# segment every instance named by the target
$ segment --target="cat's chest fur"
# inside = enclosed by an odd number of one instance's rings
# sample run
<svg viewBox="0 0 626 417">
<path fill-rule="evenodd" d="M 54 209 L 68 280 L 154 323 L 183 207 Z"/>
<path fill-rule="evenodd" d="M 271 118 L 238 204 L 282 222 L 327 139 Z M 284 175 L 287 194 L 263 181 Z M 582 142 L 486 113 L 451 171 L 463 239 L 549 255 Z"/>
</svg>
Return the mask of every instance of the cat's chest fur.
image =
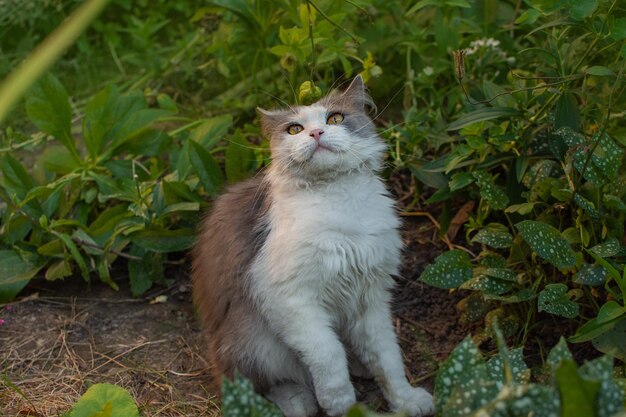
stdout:
<svg viewBox="0 0 626 417">
<path fill-rule="evenodd" d="M 335 294 L 339 291 L 358 293 L 373 280 L 380 280 L 384 286 L 389 284 L 389 274 L 397 274 L 401 247 L 401 241 L 398 231 L 399 221 L 395 212 L 394 203 L 379 179 L 370 175 L 357 174 L 338 179 L 329 184 L 315 187 L 276 187 L 272 192 L 272 205 L 268 214 L 269 234 L 257 260 L 257 271 L 262 270 L 260 280 L 268 285 L 286 288 L 293 286 L 318 290 L 322 293 Z"/>
</svg>

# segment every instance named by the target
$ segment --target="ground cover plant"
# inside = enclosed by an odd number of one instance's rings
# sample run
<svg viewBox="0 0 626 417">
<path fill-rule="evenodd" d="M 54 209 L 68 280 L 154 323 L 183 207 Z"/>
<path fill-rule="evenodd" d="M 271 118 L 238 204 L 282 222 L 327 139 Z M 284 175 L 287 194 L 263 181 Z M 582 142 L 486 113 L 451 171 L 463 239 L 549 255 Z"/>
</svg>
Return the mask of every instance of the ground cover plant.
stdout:
<svg viewBox="0 0 626 417">
<path fill-rule="evenodd" d="M 116 272 L 124 269 L 132 296 L 139 297 L 155 285 L 169 285 L 166 269 L 185 265 L 184 252 L 192 245 L 198 218 L 224 186 L 252 175 L 267 164 L 268 151 L 254 118 L 254 106 L 271 107 L 312 101 L 357 73 L 363 75 L 379 108 L 374 120 L 390 147 L 384 172 L 405 216 L 427 216 L 439 230 L 432 242 L 442 241 L 448 249 L 420 272 L 423 283 L 464 294 L 458 306 L 464 321 L 474 327 L 474 342 L 497 351 L 507 376 L 501 381 L 488 372 L 491 359 L 475 373 L 495 392 L 487 406 L 472 398 L 468 413 L 440 402 L 440 415 L 481 415 L 480 407 L 496 407 L 495 398 L 571 395 L 560 389 L 565 375 L 578 379 L 592 397 L 614 383 L 595 372 L 612 366 L 606 358 L 576 368 L 571 362 L 546 368 L 544 385 L 529 385 L 506 370 L 506 363 L 520 359 L 522 350 L 540 354 L 531 369 L 550 359 L 540 333 L 548 324 L 569 341 L 572 351 L 589 346 L 616 359 L 616 372 L 626 359 L 626 217 L 625 122 L 626 7 L 618 1 L 594 0 L 463 1 L 459 0 L 252 1 L 166 2 L 112 0 L 60 60 L 33 84 L 9 117 L 0 116 L 0 303 L 11 303 L 32 280 L 100 280 L 114 288 L 121 286 Z M 0 4 L 0 74 L 3 78 L 78 6 L 74 0 L 54 0 L 39 8 L 34 1 Z M 514 349 L 509 352 L 493 331 L 495 321 Z M 561 406 L 544 415 L 570 415 Z M 468 340 L 459 348 L 474 352 L 472 343 Z M 616 414 L 593 409 L 600 416 Z"/>
</svg>

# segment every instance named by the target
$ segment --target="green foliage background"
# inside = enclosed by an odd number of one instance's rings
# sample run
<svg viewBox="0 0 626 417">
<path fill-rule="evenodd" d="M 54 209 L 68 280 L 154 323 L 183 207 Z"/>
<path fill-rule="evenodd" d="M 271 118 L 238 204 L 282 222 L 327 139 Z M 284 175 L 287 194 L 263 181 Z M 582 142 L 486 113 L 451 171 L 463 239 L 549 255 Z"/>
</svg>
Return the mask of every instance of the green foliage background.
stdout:
<svg viewBox="0 0 626 417">
<path fill-rule="evenodd" d="M 497 319 L 505 335 L 521 346 L 545 313 L 575 321 L 578 332 L 570 337 L 571 342 L 593 341 L 595 348 L 626 360 L 626 249 L 623 242 L 626 209 L 624 64 L 626 60 L 626 6 L 617 0 L 536 0 L 518 1 L 420 0 L 284 1 L 223 0 L 206 2 L 113 0 L 3 123 L 0 132 L 0 303 L 13 299 L 35 275 L 52 281 L 80 274 L 86 282 L 97 277 L 117 289 L 111 266 L 127 267 L 132 293 L 139 297 L 155 283 L 167 284 L 166 265 L 177 264 L 192 244 L 199 215 L 226 184 L 246 178 L 268 163 L 269 153 L 254 118 L 254 106 L 273 107 L 309 100 L 360 73 L 366 80 L 380 112 L 374 118 L 389 146 L 386 175 L 404 178 L 401 203 L 404 211 L 427 210 L 435 214 L 442 240 L 455 213 L 467 200 L 476 202 L 466 219 L 463 236 L 422 273 L 421 280 L 435 287 L 469 289 L 459 306 L 466 321 L 488 323 L 480 338 L 493 338 L 489 324 Z M 78 6 L 74 0 L 26 1 L 0 4 L 0 77 L 4 77 Z"/>
</svg>

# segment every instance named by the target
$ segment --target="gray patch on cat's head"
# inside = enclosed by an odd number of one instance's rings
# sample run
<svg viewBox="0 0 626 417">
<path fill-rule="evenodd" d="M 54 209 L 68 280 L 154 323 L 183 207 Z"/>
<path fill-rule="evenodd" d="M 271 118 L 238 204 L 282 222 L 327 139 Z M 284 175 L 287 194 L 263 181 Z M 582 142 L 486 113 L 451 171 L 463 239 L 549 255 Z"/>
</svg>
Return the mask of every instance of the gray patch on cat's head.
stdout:
<svg viewBox="0 0 626 417">
<path fill-rule="evenodd" d="M 371 171 L 379 169 L 382 156 L 385 146 L 376 134 L 374 126 L 366 111 L 374 107 L 371 99 L 366 92 L 362 78 L 358 75 L 344 91 L 335 90 L 317 102 L 309 106 L 301 106 L 269 111 L 257 108 L 262 132 L 270 141 L 272 153 L 273 164 L 300 171 L 296 174 L 306 174 L 306 170 L 310 174 L 318 168 L 314 175 L 320 175 L 320 168 L 326 173 L 334 174 L 348 170 L 360 169 L 359 165 L 363 165 Z M 290 125 L 295 124 L 305 125 L 301 118 L 313 111 L 317 111 L 321 109 L 326 109 L 326 115 L 323 120 L 334 113 L 340 113 L 344 116 L 341 125 L 353 140 L 339 143 L 336 142 L 336 151 L 343 156 L 334 166 L 321 164 L 317 164 L 318 159 L 309 164 L 306 157 L 314 152 L 307 149 L 307 138 L 295 137 L 297 143 L 292 143 L 285 141 L 290 138 L 287 132 Z M 350 159 L 359 159 L 350 165 Z M 325 124 L 319 126 L 326 131 Z M 327 136 L 329 141 L 333 136 Z M 369 148 L 365 152 L 364 147 Z M 306 130 L 303 135 L 307 134 Z"/>
</svg>

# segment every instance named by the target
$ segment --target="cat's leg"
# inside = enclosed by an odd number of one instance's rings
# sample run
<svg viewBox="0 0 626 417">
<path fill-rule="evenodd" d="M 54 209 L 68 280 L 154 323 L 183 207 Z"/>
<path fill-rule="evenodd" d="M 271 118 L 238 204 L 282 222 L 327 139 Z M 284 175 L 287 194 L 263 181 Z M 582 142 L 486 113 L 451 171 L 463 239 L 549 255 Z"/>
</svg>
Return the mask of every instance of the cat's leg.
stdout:
<svg viewBox="0 0 626 417">
<path fill-rule="evenodd" d="M 283 297 L 279 300 L 270 300 L 264 307 L 264 312 L 284 342 L 292 351 L 296 352 L 300 361 L 308 371 L 312 382 L 319 405 L 331 416 L 343 415 L 356 401 L 354 389 L 350 381 L 345 349 L 334 330 L 333 322 L 325 310 L 314 301 L 309 300 L 301 296 L 291 294 L 287 297 Z"/>
<path fill-rule="evenodd" d="M 311 417 L 317 414 L 318 410 L 317 402 L 313 393 L 306 385 L 291 383 L 283 383 L 271 387 L 269 392 L 266 396 L 268 399 L 277 405 L 286 417 Z"/>
<path fill-rule="evenodd" d="M 364 364 L 369 369 L 380 385 L 387 400 L 393 409 L 406 411 L 412 416 L 424 416 L 434 414 L 434 404 L 432 395 L 422 388 L 414 388 L 408 382 L 405 375 L 401 353 L 392 324 L 388 291 L 381 289 L 368 297 L 369 303 L 360 317 L 356 318 L 349 332 L 350 341 L 356 353 Z"/>
</svg>

